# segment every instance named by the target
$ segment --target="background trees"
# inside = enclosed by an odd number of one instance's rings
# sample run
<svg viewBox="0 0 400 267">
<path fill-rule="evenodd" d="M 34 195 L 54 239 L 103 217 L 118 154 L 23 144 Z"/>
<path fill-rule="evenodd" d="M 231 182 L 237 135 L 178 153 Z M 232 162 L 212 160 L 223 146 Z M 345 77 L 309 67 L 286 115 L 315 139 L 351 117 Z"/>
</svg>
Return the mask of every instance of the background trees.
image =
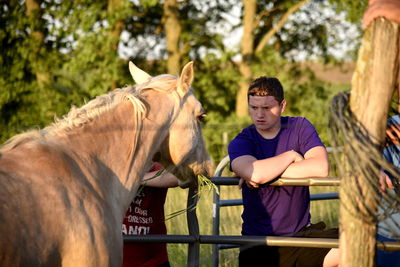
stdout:
<svg viewBox="0 0 400 267">
<path fill-rule="evenodd" d="M 247 121 L 246 102 L 243 98 L 248 82 L 259 75 L 277 76 L 285 86 L 289 114 L 307 116 L 316 124 L 323 136 L 324 141 L 328 142 L 325 131 L 327 123 L 324 115 L 326 103 L 333 93 L 349 85 L 345 83 L 329 83 L 317 76 L 312 68 L 303 66 L 299 61 L 310 57 L 325 62 L 339 61 L 329 49 L 342 39 L 352 40 L 349 44 L 357 43 L 359 31 L 346 36 L 347 28 L 358 25 L 363 9 L 353 1 L 339 0 L 306 0 L 300 1 L 278 0 L 181 1 L 173 0 L 111 0 L 105 1 L 95 0 L 63 1 L 25 0 L 0 1 L 0 39 L 2 47 L 0 54 L 0 142 L 30 127 L 43 127 L 52 121 L 54 116 L 60 116 L 67 112 L 72 105 L 81 105 L 84 101 L 113 89 L 132 83 L 126 63 L 131 60 L 150 73 L 179 73 L 181 65 L 194 59 L 196 71 L 195 92 L 210 115 L 204 130 L 209 148 L 216 162 L 226 154 L 225 145 Z M 333 10 L 345 10 L 347 17 L 353 24 L 342 22 Z"/>
</svg>

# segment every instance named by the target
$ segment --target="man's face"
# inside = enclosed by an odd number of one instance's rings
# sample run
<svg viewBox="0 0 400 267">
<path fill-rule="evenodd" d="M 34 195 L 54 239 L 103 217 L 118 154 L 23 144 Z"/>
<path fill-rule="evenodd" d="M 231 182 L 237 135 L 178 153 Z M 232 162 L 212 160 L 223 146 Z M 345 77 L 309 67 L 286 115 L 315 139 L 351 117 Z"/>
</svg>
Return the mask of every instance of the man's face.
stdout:
<svg viewBox="0 0 400 267">
<path fill-rule="evenodd" d="M 273 133 L 280 129 L 280 121 L 281 113 L 284 111 L 286 103 L 284 99 L 280 105 L 277 100 L 272 96 L 249 96 L 249 112 L 250 116 L 258 131 L 264 133 Z"/>
</svg>

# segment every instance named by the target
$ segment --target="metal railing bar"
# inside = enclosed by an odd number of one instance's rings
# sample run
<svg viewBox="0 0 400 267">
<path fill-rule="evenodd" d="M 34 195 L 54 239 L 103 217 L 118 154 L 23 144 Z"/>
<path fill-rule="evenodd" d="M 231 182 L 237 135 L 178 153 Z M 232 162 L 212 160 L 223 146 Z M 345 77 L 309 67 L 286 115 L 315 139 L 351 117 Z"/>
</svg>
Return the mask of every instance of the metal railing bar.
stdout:
<svg viewBox="0 0 400 267">
<path fill-rule="evenodd" d="M 240 245 L 224 244 L 218 244 L 217 246 L 219 250 L 229 249 L 238 248 L 240 247 Z"/>
<path fill-rule="evenodd" d="M 200 243 L 213 244 L 226 244 L 249 245 L 264 245 L 273 246 L 296 247 L 302 247 L 325 248 L 338 248 L 339 243 L 338 239 L 332 238 L 307 238 L 299 237 L 265 236 L 245 236 L 241 235 L 235 236 L 222 236 L 200 235 Z"/>
<path fill-rule="evenodd" d="M 211 180 L 214 184 L 219 185 L 238 185 L 239 179 L 240 178 L 234 177 L 212 177 Z"/>
<path fill-rule="evenodd" d="M 377 247 L 379 250 L 390 251 L 400 251 L 400 242 L 392 241 L 384 241 L 386 242 L 378 241 L 377 239 Z"/>
<path fill-rule="evenodd" d="M 254 236 L 232 235 L 227 236 L 203 235 L 199 235 L 198 238 L 188 235 L 127 235 L 123 236 L 124 242 L 131 243 L 187 243 L 193 243 L 198 242 L 202 244 L 221 244 L 221 248 L 225 245 L 265 245 L 272 246 L 295 247 L 329 248 L 338 248 L 339 243 L 338 239 L 330 238 L 315 238 L 293 237 L 271 236 Z M 390 251 L 395 251 L 400 250 L 400 242 L 386 241 L 385 242 L 377 241 L 377 248 L 381 250 Z M 229 247 L 233 249 L 233 246 Z"/>
<path fill-rule="evenodd" d="M 220 231 L 219 232 L 220 212 L 220 196 L 218 192 L 220 192 L 220 187 L 221 186 L 217 185 L 217 190 L 213 190 L 213 194 L 212 215 L 212 234 L 215 235 L 219 235 Z M 212 265 L 213 267 L 217 267 L 218 266 L 219 258 L 219 246 L 217 245 L 212 245 Z"/>
<path fill-rule="evenodd" d="M 331 192 L 333 193 L 324 193 L 312 194 L 310 195 L 310 199 L 311 201 L 322 200 L 327 200 L 338 199 L 339 197 L 339 193 L 335 192 Z"/>
<path fill-rule="evenodd" d="M 243 200 L 241 199 L 228 199 L 224 200 L 220 200 L 220 207 L 233 206 L 238 206 L 243 205 Z"/>
<path fill-rule="evenodd" d="M 170 235 L 154 234 L 151 234 L 147 235 L 124 235 L 123 237 L 123 241 L 127 243 L 193 243 L 197 241 L 196 237 L 195 236 L 187 235 Z"/>
<path fill-rule="evenodd" d="M 222 175 L 222 173 L 225 168 L 229 163 L 230 161 L 229 156 L 225 156 L 219 163 L 216 168 L 216 169 L 214 173 L 214 177 L 221 177 Z"/>
<path fill-rule="evenodd" d="M 195 242 L 191 242 L 188 246 L 187 267 L 195 267 L 199 266 L 200 248 L 199 237 L 200 233 L 198 221 L 196 213 L 196 208 L 192 209 L 189 209 L 186 214 L 187 216 L 187 221 L 189 234 L 195 238 Z M 195 187 L 190 187 L 189 189 L 187 203 L 187 207 L 196 207 L 198 199 L 197 188 Z"/>
<path fill-rule="evenodd" d="M 311 201 L 320 200 L 328 200 L 337 199 L 339 198 L 339 194 L 334 192 L 332 193 L 326 193 L 312 194 L 310 195 L 310 199 Z M 238 206 L 243 205 L 243 200 L 241 199 L 226 199 L 224 200 L 220 200 L 219 203 L 220 207 L 234 206 Z"/>
<path fill-rule="evenodd" d="M 309 178 L 280 178 L 269 184 L 273 186 L 340 186 L 340 178 L 334 177 L 328 177 L 324 178 L 316 177 L 311 177 Z M 239 178 L 235 177 L 214 177 L 210 179 L 214 184 L 219 185 L 238 185 Z"/>
</svg>

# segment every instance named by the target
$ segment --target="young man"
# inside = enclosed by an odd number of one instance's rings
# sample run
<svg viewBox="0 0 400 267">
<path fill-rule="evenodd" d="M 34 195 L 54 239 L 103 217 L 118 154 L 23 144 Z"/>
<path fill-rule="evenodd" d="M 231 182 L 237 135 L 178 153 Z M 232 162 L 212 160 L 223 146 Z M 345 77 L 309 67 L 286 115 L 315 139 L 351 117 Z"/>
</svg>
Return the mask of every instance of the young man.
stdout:
<svg viewBox="0 0 400 267">
<path fill-rule="evenodd" d="M 277 78 L 260 77 L 252 82 L 248 91 L 248 100 L 250 116 L 254 124 L 244 129 L 229 145 L 228 150 L 231 163 L 231 169 L 241 178 L 240 185 L 244 183 L 248 186 L 242 186 L 242 193 L 244 209 L 242 216 L 243 221 L 242 230 L 243 235 L 297 236 L 310 237 L 338 237 L 337 229 L 324 230 L 324 223 L 310 225 L 310 203 L 309 188 L 305 186 L 269 186 L 268 183 L 279 177 L 295 178 L 314 177 L 327 177 L 329 170 L 327 152 L 314 127 L 307 119 L 299 117 L 281 117 L 286 105 L 283 89 Z M 239 260 L 239 266 L 282 266 L 337 266 L 339 262 L 338 249 L 305 248 L 256 246 L 249 248 L 245 247 L 241 249 Z"/>
</svg>

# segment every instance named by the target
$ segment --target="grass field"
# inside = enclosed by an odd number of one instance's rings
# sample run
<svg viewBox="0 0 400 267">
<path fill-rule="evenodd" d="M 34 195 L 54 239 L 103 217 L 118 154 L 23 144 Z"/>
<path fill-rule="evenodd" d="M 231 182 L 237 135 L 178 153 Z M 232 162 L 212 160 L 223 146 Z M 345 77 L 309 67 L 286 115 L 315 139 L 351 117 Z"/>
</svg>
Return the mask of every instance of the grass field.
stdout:
<svg viewBox="0 0 400 267">
<path fill-rule="evenodd" d="M 338 221 L 339 200 L 324 200 L 320 201 L 312 201 L 311 208 L 312 224 L 323 220 L 329 227 L 338 227 Z M 242 206 L 234 207 L 221 207 L 220 235 L 240 235 L 241 227 L 241 220 Z M 212 192 L 202 195 L 197 208 L 197 215 L 199 222 L 200 234 L 205 235 L 212 235 Z M 169 189 L 165 209 L 166 215 L 185 208 L 188 191 L 178 188 Z M 168 250 L 171 266 L 186 266 L 187 256 L 187 244 L 168 244 Z M 168 234 L 188 234 L 187 227 L 186 215 L 184 214 L 166 221 Z M 220 250 L 220 266 L 238 266 L 237 261 L 239 250 L 237 249 Z M 212 245 L 203 244 L 200 249 L 200 266 L 211 266 L 212 254 Z M 241 198 L 241 192 L 237 186 L 222 186 L 220 193 L 221 199 L 228 199 Z M 310 187 L 311 193 L 337 192 L 338 187 L 331 186 Z"/>
</svg>

